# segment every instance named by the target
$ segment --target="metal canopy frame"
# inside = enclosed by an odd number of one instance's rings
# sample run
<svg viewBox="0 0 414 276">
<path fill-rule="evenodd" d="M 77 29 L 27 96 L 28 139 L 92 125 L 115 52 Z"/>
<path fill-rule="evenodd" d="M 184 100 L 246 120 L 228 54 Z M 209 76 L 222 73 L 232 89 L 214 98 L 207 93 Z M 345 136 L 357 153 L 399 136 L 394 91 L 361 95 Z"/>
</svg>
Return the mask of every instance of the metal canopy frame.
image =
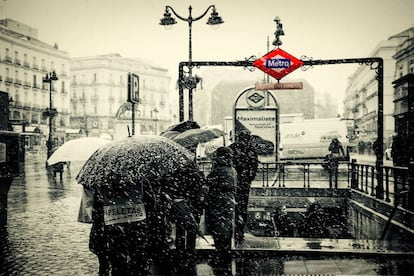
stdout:
<svg viewBox="0 0 414 276">
<path fill-rule="evenodd" d="M 384 152 L 383 140 L 384 136 L 383 132 L 384 102 L 383 92 L 384 88 L 383 84 L 384 72 L 384 62 L 382 58 L 378 57 L 356 58 L 317 60 L 303 56 L 301 59 L 303 62 L 302 70 L 307 70 L 317 65 L 350 64 L 355 63 L 370 66 L 370 70 L 375 70 L 377 83 L 378 96 L 377 119 L 377 141 L 375 144 L 376 148 L 375 152 L 376 156 L 376 172 L 377 184 L 375 194 L 376 197 L 380 199 L 384 199 L 383 172 L 382 172 Z M 184 65 L 188 68 L 192 67 L 213 66 L 227 66 L 244 67 L 250 71 L 254 71 L 253 62 L 257 59 L 254 55 L 242 61 L 203 61 L 181 62 L 179 64 L 179 74 L 178 78 L 179 94 L 179 117 L 180 121 L 184 121 L 184 89 L 185 85 L 184 80 Z M 189 93 L 189 118 L 192 118 L 193 111 L 192 98 L 192 93 Z M 372 191 L 372 195 L 374 195 L 374 191 Z"/>
</svg>

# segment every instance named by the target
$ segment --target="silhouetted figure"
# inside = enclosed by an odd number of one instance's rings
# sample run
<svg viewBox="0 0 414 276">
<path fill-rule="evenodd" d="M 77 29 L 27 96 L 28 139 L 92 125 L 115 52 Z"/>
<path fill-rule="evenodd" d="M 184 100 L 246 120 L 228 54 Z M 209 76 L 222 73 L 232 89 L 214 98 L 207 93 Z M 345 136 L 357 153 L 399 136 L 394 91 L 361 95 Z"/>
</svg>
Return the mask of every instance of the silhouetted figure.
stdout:
<svg viewBox="0 0 414 276">
<path fill-rule="evenodd" d="M 239 134 L 238 140 L 229 146 L 233 151 L 233 163 L 237 173 L 236 205 L 235 220 L 235 240 L 236 244 L 241 244 L 244 240 L 244 229 L 247 222 L 247 210 L 251 183 L 255 178 L 258 166 L 258 154 L 252 143 L 252 138 L 250 134 L 247 130 L 242 130 Z"/>
<path fill-rule="evenodd" d="M 237 179 L 237 173 L 232 164 L 232 150 L 227 147 L 219 147 L 213 155 L 212 164 L 212 169 L 207 178 L 207 185 L 209 189 L 208 197 L 207 218 L 207 223 L 213 237 L 216 251 L 216 258 L 211 262 L 216 275 L 232 275 L 231 270 L 231 263 L 232 259 L 231 252 L 231 242 L 233 234 L 234 202 Z"/>
<path fill-rule="evenodd" d="M 408 167 L 410 159 L 409 154 L 408 142 L 406 138 L 403 134 L 396 134 L 393 138 L 391 153 L 394 168 L 393 169 L 394 180 L 396 184 L 396 189 L 395 193 L 397 193 L 407 188 L 405 186 L 408 176 L 406 172 L 400 167 Z"/>
<path fill-rule="evenodd" d="M 168 176 L 169 181 L 173 181 L 174 185 L 167 185 L 171 188 L 164 190 L 175 200 L 183 200 L 188 206 L 190 211 L 199 225 L 200 219 L 204 208 L 201 197 L 202 195 L 201 191 L 205 181 L 204 174 L 200 171 L 196 165 L 192 164 L 179 170 Z M 196 245 L 197 232 L 191 227 L 182 223 L 179 217 L 175 218 L 171 217 L 176 226 L 176 238 L 175 243 L 177 251 L 177 259 L 176 261 L 178 269 L 177 274 L 196 275 L 196 253 L 195 249 Z M 174 188 L 175 187 L 180 187 L 180 189 Z"/>
<path fill-rule="evenodd" d="M 61 182 L 63 178 L 64 166 L 65 162 L 59 162 L 57 163 L 53 165 L 52 164 L 53 177 L 56 179 L 58 172 L 59 174 L 59 178 Z"/>
<path fill-rule="evenodd" d="M 333 184 L 337 189 L 338 187 L 338 173 L 339 159 L 344 157 L 345 155 L 343 147 L 341 143 L 337 138 L 333 138 L 330 144 L 328 149 L 330 153 L 327 156 L 327 166 L 329 174 L 329 184 L 330 188 L 333 188 Z"/>
<path fill-rule="evenodd" d="M 144 204 L 144 202 L 151 202 L 152 200 L 146 200 L 142 191 L 124 189 L 123 191 L 119 190 L 114 190 L 110 199 L 105 196 L 107 195 L 99 190 L 93 190 L 94 200 L 92 214 L 92 226 L 90 234 L 89 248 L 93 253 L 97 255 L 99 262 L 99 275 L 149 275 L 150 267 L 150 261 L 147 253 L 148 235 L 148 221 L 147 212 L 152 213 L 150 204 Z M 121 214 L 128 209 L 126 208 L 134 209 L 136 214 L 134 217 L 124 218 L 118 214 Z"/>
<path fill-rule="evenodd" d="M 290 236 L 293 237 L 294 235 L 295 224 L 289 219 L 285 205 L 282 206 L 278 206 L 274 214 L 273 219 L 275 230 L 275 236 L 279 236 L 284 237 Z"/>
</svg>

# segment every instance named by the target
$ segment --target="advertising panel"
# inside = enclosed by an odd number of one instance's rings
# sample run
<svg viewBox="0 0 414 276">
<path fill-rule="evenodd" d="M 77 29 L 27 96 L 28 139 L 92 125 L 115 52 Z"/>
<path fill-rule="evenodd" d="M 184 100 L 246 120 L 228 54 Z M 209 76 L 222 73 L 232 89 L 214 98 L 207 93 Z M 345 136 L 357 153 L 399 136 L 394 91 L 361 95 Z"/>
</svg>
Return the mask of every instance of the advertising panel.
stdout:
<svg viewBox="0 0 414 276">
<path fill-rule="evenodd" d="M 235 127 L 236 135 L 242 130 L 249 130 L 253 138 L 253 142 L 255 145 L 259 155 L 259 160 L 262 162 L 273 162 L 277 160 L 277 156 L 276 154 L 278 142 L 277 135 L 277 124 L 278 122 L 277 109 L 236 109 Z"/>
</svg>

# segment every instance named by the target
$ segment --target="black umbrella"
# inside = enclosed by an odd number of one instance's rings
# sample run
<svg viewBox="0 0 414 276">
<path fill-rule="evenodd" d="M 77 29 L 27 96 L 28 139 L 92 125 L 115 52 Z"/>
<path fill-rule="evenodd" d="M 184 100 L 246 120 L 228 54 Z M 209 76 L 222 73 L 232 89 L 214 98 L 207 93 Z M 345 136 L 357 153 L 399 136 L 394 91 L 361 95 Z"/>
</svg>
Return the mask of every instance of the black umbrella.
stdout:
<svg viewBox="0 0 414 276">
<path fill-rule="evenodd" d="M 199 128 L 197 129 L 193 129 L 187 130 L 177 135 L 172 138 L 171 139 L 184 147 L 188 149 L 191 149 L 196 148 L 199 143 L 204 143 L 216 138 L 222 137 L 222 136 L 226 135 L 226 133 L 216 128 Z"/>
<path fill-rule="evenodd" d="M 167 138 L 159 136 L 135 136 L 107 144 L 94 153 L 86 162 L 77 176 L 77 181 L 89 190 L 97 192 L 104 198 L 113 198 L 122 193 L 127 196 L 141 190 L 154 192 L 159 190 L 160 179 L 163 179 L 164 186 L 175 181 L 168 181 L 167 177 L 177 171 L 191 167 L 197 168 L 193 164 L 193 156 L 187 149 Z M 183 221 L 183 223 L 191 227 L 201 235 L 198 225 L 193 216 L 188 208 L 184 208 L 182 204 L 175 200 L 172 200 L 169 195 L 163 196 L 159 194 L 155 194 L 156 200 L 163 200 L 172 207 L 171 211 L 175 212 Z M 174 187 L 174 189 L 180 189 L 180 187 Z"/>
<path fill-rule="evenodd" d="M 185 121 L 172 125 L 165 130 L 165 131 L 161 133 L 161 137 L 165 132 L 172 131 L 176 131 L 180 133 L 190 129 L 195 129 L 200 128 L 200 126 L 197 122 L 188 120 L 189 121 Z"/>
</svg>

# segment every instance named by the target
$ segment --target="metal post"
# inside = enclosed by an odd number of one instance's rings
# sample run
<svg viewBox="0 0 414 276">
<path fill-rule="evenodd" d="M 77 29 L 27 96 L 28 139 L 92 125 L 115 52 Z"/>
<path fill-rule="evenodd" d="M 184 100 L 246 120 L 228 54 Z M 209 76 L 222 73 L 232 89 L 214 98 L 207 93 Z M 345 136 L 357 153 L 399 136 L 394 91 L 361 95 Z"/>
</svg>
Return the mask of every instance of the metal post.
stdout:
<svg viewBox="0 0 414 276">
<path fill-rule="evenodd" d="M 189 93 L 188 99 L 189 103 L 189 111 L 188 109 L 189 115 L 189 120 L 192 121 L 193 119 L 193 95 L 192 78 L 192 24 L 193 20 L 191 14 L 192 8 L 193 7 L 189 6 L 189 16 L 187 22 L 188 20 L 189 32 L 189 67 L 188 65 L 189 73 L 188 81 L 189 83 L 188 87 Z"/>
<path fill-rule="evenodd" d="M 178 73 L 179 73 L 178 79 L 179 93 L 179 120 L 180 122 L 184 121 L 184 87 L 183 89 L 184 83 L 183 79 L 184 75 L 183 68 L 183 63 L 179 63 L 179 69 Z"/>
<path fill-rule="evenodd" d="M 132 102 L 131 104 L 132 106 L 132 136 L 136 135 L 135 134 L 135 103 Z"/>
<path fill-rule="evenodd" d="M 384 141 L 383 132 L 383 113 L 384 115 L 383 107 L 383 103 L 384 99 L 383 94 L 383 60 L 381 59 L 377 61 L 378 63 L 377 72 L 378 94 L 378 101 L 377 124 L 376 159 L 376 174 L 377 182 L 376 193 L 376 197 L 380 199 L 384 199 L 383 173 L 383 159 L 384 155 L 383 148 L 383 139 Z"/>
<path fill-rule="evenodd" d="M 218 14 L 216 10 L 214 5 L 210 5 L 200 16 L 193 18 L 192 15 L 192 8 L 190 5 L 188 8 L 189 12 L 189 16 L 186 18 L 176 13 L 176 11 L 172 7 L 167 5 L 165 11 L 164 16 L 161 20 L 160 24 L 165 26 L 172 25 L 176 23 L 175 19 L 171 17 L 170 11 L 181 20 L 187 22 L 189 27 L 189 50 L 188 73 L 188 77 L 184 77 L 183 71 L 179 71 L 179 95 L 180 121 L 184 120 L 183 108 L 184 110 L 183 101 L 183 85 L 189 90 L 189 94 L 188 98 L 189 102 L 189 108 L 188 112 L 189 116 L 189 120 L 193 120 L 193 89 L 196 88 L 198 80 L 193 78 L 192 73 L 192 22 L 197 21 L 204 17 L 210 9 L 212 9 L 212 13 L 207 23 L 207 24 L 211 25 L 215 25 L 220 24 L 224 22 Z M 181 70 L 181 63 L 180 68 Z"/>
<path fill-rule="evenodd" d="M 53 117 L 52 108 L 53 104 L 52 103 L 52 81 L 49 77 L 49 131 L 47 149 L 47 158 L 49 158 L 52 154 L 53 146 L 52 148 L 53 143 L 52 138 L 53 140 L 53 133 L 52 135 L 53 129 L 53 124 L 52 126 L 53 121 Z"/>
<path fill-rule="evenodd" d="M 53 145 L 53 140 L 52 142 L 53 136 L 53 116 L 54 118 L 56 112 L 53 110 L 52 93 L 52 85 L 53 81 L 58 80 L 55 71 L 50 72 L 52 73 L 46 74 L 46 75 L 43 79 L 43 83 L 49 83 L 49 109 L 47 113 L 46 113 L 49 118 L 49 132 L 47 144 L 47 158 L 48 158 L 52 155 Z"/>
</svg>

